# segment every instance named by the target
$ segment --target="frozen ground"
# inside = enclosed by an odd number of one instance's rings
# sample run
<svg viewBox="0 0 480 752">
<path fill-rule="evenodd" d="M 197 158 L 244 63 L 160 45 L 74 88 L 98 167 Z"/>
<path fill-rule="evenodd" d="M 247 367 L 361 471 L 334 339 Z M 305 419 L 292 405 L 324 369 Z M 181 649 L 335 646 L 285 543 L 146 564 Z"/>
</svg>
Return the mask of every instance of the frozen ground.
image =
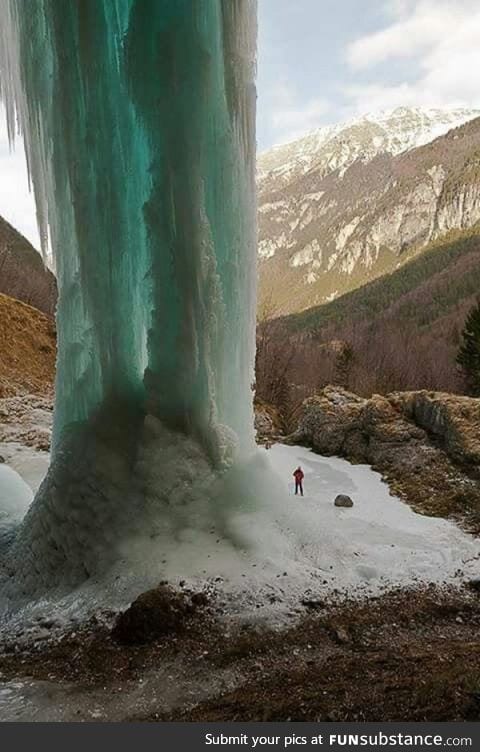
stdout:
<svg viewBox="0 0 480 752">
<path fill-rule="evenodd" d="M 63 619 L 80 615 L 82 602 L 91 610 L 100 607 L 121 608 L 137 594 L 164 578 L 176 584 L 184 580 L 188 586 L 213 588 L 225 613 L 235 616 L 278 617 L 293 608 L 303 598 L 348 591 L 357 594 L 378 592 L 397 585 L 410 586 L 426 582 L 448 582 L 477 574 L 479 569 L 480 543 L 449 521 L 418 515 L 407 504 L 392 496 L 378 474 L 367 466 L 354 466 L 344 460 L 319 456 L 304 448 L 277 445 L 268 450 L 260 449 L 251 477 L 264 479 L 259 487 L 264 489 L 256 507 L 233 508 L 228 522 L 242 544 L 234 546 L 216 529 L 203 529 L 196 525 L 195 508 L 191 514 L 191 528 L 181 530 L 177 536 L 125 542 L 125 558 L 110 575 L 108 582 L 89 581 L 73 594 L 57 603 Z M 8 453 L 16 470 L 0 464 L 0 509 L 4 510 L 3 521 L 9 515 L 18 521 L 26 509 L 46 467 L 46 454 L 29 450 Z M 300 463 L 305 473 L 304 498 L 294 496 L 292 472 Z M 350 494 L 354 502 L 353 508 L 336 508 L 332 502 L 338 493 Z M 29 620 L 37 613 L 37 606 L 27 606 Z"/>
<path fill-rule="evenodd" d="M 322 551 L 320 566 L 333 573 L 338 585 L 394 583 L 408 584 L 415 580 L 438 582 L 450 578 L 460 571 L 478 571 L 480 542 L 467 535 L 451 522 L 418 514 L 402 501 L 391 495 L 388 488 L 379 475 L 366 465 L 352 465 L 343 459 L 322 457 L 305 448 L 277 445 L 267 451 L 270 466 L 282 479 L 300 464 L 305 472 L 304 497 L 293 497 L 292 502 L 310 518 L 312 526 L 317 530 L 319 546 Z M 353 508 L 338 508 L 333 505 L 335 496 L 342 493 L 351 496 L 354 502 Z M 293 495 L 293 477 L 289 490 Z"/>
</svg>

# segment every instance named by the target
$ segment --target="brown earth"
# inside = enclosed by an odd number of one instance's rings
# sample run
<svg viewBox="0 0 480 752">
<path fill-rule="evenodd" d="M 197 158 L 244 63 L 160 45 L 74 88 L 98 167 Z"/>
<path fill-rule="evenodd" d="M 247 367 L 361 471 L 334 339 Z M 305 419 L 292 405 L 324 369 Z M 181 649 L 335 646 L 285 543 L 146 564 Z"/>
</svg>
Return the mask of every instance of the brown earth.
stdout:
<svg viewBox="0 0 480 752">
<path fill-rule="evenodd" d="M 355 463 L 366 463 L 382 474 L 391 489 L 418 511 L 434 516 L 453 517 L 476 535 L 480 533 L 480 399 L 425 391 L 394 393 L 386 396 L 374 395 L 370 398 L 362 398 L 339 387 L 326 387 L 316 396 L 304 401 L 297 431 L 289 437 L 289 441 L 306 445 L 326 456 L 341 456 Z"/>
<path fill-rule="evenodd" d="M 161 584 L 137 597 L 127 609 L 117 617 L 112 633 L 113 638 L 124 644 L 140 644 L 152 642 L 160 636 L 169 635 L 181 632 L 185 629 L 196 610 L 196 603 L 201 593 L 194 594 L 193 598 L 185 593 L 177 591 L 165 584 Z M 205 605 L 208 600 L 205 595 Z"/>
<path fill-rule="evenodd" d="M 56 352 L 56 340 L 54 320 L 32 307 L 0 293 L 0 398 L 25 393 L 40 395 L 51 395 L 54 381 Z"/>
<path fill-rule="evenodd" d="M 133 709 L 126 720 L 197 721 L 434 721 L 480 720 L 480 594 L 473 589 L 453 590 L 431 587 L 418 590 L 392 592 L 360 603 L 347 600 L 337 604 L 318 604 L 294 626 L 283 631 L 245 625 L 233 628 L 218 620 L 213 607 L 207 607 L 177 634 L 159 635 L 156 641 L 141 645 L 122 645 L 111 636 L 112 617 L 93 621 L 58 638 L 37 641 L 28 648 L 10 643 L 0 653 L 0 674 L 3 681 L 25 677 L 87 688 L 99 687 L 112 693 L 127 691 L 168 664 L 164 693 L 158 688 L 158 709 L 146 718 Z M 180 678 L 185 688 L 172 709 L 162 698 Z M 206 688 L 203 700 L 188 681 L 194 674 Z M 181 667 L 181 677 L 175 675 L 175 666 Z M 218 680 L 228 676 L 228 682 Z"/>
</svg>

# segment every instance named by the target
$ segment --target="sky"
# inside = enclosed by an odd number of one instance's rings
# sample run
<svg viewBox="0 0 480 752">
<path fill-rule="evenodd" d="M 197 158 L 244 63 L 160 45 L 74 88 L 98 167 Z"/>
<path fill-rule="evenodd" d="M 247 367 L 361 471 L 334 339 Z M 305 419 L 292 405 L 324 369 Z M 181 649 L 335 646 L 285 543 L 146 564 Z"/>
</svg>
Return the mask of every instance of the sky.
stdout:
<svg viewBox="0 0 480 752">
<path fill-rule="evenodd" d="M 292 140 L 317 127 L 342 121 L 363 113 L 401 106 L 480 106 L 480 0 L 258 0 L 259 11 L 257 133 L 260 152 L 275 144 Z M 0 110 L 0 213 L 39 247 L 33 198 L 29 191 L 21 139 L 17 143 L 14 153 L 10 153 L 3 114 Z"/>
<path fill-rule="evenodd" d="M 318 126 L 342 121 L 363 113 L 401 106 L 477 106 L 480 102 L 480 3 L 476 0 L 259 0 L 258 109 L 258 143 L 260 152 L 274 144 L 291 140 Z"/>
</svg>

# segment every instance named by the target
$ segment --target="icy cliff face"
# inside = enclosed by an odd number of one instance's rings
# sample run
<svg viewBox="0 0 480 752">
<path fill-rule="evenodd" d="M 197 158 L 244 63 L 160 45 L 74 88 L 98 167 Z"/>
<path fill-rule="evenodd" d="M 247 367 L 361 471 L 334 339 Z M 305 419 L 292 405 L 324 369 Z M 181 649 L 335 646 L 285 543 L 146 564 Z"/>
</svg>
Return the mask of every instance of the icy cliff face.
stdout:
<svg viewBox="0 0 480 752">
<path fill-rule="evenodd" d="M 14 554 L 29 586 L 60 581 L 70 584 L 103 569 L 114 548 L 112 543 L 148 507 L 165 512 L 179 476 L 190 489 L 234 462 L 235 455 L 253 446 L 252 384 L 255 316 L 255 132 L 255 0 L 96 0 L 79 4 L 2 0 L 1 79 L 12 138 L 17 124 L 24 134 L 43 240 L 50 238 L 58 275 L 58 368 L 52 468 L 24 523 Z M 180 470 L 192 441 L 196 448 L 198 474 Z M 179 494 L 184 504 L 198 496 L 198 489 Z M 156 458 L 156 474 L 145 466 L 145 457 Z"/>
</svg>

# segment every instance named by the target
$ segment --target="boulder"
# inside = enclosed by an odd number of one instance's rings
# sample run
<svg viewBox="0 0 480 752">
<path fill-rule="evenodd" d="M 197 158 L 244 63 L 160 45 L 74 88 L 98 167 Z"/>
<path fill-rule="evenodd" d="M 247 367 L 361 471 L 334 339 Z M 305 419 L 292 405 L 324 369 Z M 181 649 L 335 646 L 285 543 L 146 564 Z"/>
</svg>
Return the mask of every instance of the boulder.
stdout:
<svg viewBox="0 0 480 752">
<path fill-rule="evenodd" d="M 190 598 L 185 594 L 174 590 L 166 585 L 161 585 L 142 594 L 131 604 L 129 608 L 118 616 L 111 635 L 118 641 L 125 644 L 139 644 L 152 642 L 161 637 L 177 633 L 182 630 L 195 608 Z"/>
<path fill-rule="evenodd" d="M 343 507 L 348 508 L 353 507 L 353 500 L 348 495 L 340 494 L 335 498 L 334 505 L 338 507 Z"/>
</svg>

